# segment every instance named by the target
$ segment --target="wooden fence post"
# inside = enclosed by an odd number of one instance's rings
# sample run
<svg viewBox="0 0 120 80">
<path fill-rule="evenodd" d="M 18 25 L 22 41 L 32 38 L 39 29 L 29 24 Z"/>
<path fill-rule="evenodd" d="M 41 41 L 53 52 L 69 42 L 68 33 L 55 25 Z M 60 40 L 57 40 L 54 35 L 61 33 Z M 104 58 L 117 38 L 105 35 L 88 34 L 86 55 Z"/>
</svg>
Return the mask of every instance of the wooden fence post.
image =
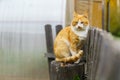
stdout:
<svg viewBox="0 0 120 80">
<path fill-rule="evenodd" d="M 53 59 L 54 61 L 53 48 L 53 42 L 52 29 L 50 24 L 46 24 L 48 25 L 45 25 L 45 33 L 46 39 L 47 53 L 44 55 L 48 58 L 48 62 L 49 72 L 50 75 L 50 64 Z"/>
<path fill-rule="evenodd" d="M 101 45 L 101 37 L 99 35 L 100 31 L 97 29 L 95 29 L 96 33 L 95 34 L 94 47 L 93 54 L 93 58 L 92 71 L 92 80 L 95 80 L 96 73 L 97 71 L 97 67 L 98 65 L 97 64 L 99 59 L 98 55 L 99 57 L 99 50 L 101 47 L 100 43 Z"/>
<path fill-rule="evenodd" d="M 59 33 L 62 28 L 62 25 L 57 25 L 56 28 L 56 35 Z"/>
<path fill-rule="evenodd" d="M 50 68 L 51 74 L 50 73 L 51 77 L 51 80 L 84 80 L 83 76 L 84 74 L 84 63 L 76 64 L 69 64 L 63 67 L 61 67 L 60 62 L 52 61 L 51 64 L 51 70 Z"/>
<path fill-rule="evenodd" d="M 45 26 L 45 30 L 46 42 L 47 49 L 47 53 L 45 53 L 45 55 L 48 59 L 48 64 L 49 70 L 50 80 L 52 80 L 51 77 L 51 70 L 50 72 L 51 66 L 50 67 L 51 61 L 53 61 L 55 58 L 53 48 L 53 40 L 52 27 L 50 24 L 46 24 Z M 56 28 L 56 34 L 62 29 L 62 25 L 57 25 Z"/>
</svg>

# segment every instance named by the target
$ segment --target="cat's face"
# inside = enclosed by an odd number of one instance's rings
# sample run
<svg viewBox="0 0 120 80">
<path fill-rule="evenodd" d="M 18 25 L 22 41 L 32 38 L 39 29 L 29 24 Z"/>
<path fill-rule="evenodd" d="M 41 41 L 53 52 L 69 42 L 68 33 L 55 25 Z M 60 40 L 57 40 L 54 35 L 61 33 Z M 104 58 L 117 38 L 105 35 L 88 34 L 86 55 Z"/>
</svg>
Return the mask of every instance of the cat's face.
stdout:
<svg viewBox="0 0 120 80">
<path fill-rule="evenodd" d="M 80 15 L 76 13 L 74 13 L 74 17 L 71 24 L 73 29 L 77 31 L 85 30 L 86 28 L 89 24 L 88 18 L 87 15 L 82 14 L 84 15 Z"/>
</svg>

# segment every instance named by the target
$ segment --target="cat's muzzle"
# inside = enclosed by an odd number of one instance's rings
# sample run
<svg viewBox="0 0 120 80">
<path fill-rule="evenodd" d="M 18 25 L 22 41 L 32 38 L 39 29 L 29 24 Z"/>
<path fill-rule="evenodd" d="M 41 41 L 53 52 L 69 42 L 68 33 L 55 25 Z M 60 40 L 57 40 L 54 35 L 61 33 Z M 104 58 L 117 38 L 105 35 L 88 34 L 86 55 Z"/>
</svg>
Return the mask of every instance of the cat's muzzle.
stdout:
<svg viewBox="0 0 120 80">
<path fill-rule="evenodd" d="M 80 30 L 84 30 L 84 28 L 80 26 L 77 27 L 77 28 L 80 32 Z"/>
</svg>

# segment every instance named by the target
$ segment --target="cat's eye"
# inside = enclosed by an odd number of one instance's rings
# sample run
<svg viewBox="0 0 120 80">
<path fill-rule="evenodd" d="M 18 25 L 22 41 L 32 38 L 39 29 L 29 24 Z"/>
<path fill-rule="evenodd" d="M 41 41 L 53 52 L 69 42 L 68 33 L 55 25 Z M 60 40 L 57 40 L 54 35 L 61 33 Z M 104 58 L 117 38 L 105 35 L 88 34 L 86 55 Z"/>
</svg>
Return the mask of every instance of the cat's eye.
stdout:
<svg viewBox="0 0 120 80">
<path fill-rule="evenodd" d="M 82 25 L 84 22 L 81 22 Z"/>
<path fill-rule="evenodd" d="M 78 22 L 77 21 L 73 21 L 72 24 L 74 26 L 78 24 Z"/>
<path fill-rule="evenodd" d="M 78 24 L 78 22 L 75 22 L 75 24 Z"/>
</svg>

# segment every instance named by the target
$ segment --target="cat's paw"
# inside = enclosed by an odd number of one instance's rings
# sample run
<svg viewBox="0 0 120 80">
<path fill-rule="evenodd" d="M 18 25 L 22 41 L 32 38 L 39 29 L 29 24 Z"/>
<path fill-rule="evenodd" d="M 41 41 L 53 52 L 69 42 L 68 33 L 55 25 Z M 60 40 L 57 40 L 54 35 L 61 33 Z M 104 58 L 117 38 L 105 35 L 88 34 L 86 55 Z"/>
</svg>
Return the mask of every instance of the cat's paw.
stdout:
<svg viewBox="0 0 120 80">
<path fill-rule="evenodd" d="M 83 54 L 83 50 L 81 50 L 77 53 L 80 54 L 81 57 Z"/>
<path fill-rule="evenodd" d="M 81 57 L 83 54 L 83 50 L 80 50 L 77 55 L 79 56 L 79 59 L 74 63 L 78 64 L 80 61 Z"/>
<path fill-rule="evenodd" d="M 80 62 L 80 59 L 79 59 L 74 63 L 77 64 Z"/>
<path fill-rule="evenodd" d="M 61 67 L 65 67 L 66 64 L 65 63 L 61 63 L 60 65 Z"/>
</svg>

